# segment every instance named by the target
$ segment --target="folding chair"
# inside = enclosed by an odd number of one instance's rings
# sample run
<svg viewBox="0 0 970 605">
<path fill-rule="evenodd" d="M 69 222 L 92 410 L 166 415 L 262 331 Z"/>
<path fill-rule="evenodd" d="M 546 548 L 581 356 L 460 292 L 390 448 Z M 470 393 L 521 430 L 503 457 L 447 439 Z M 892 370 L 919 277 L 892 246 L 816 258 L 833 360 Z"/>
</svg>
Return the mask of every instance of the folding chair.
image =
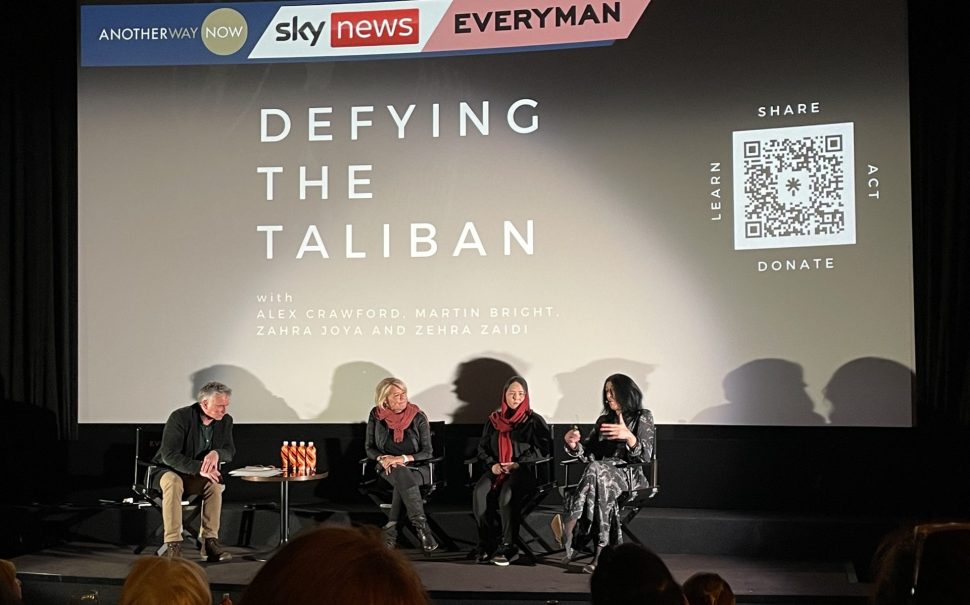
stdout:
<svg viewBox="0 0 970 605">
<path fill-rule="evenodd" d="M 162 509 L 162 495 L 157 478 L 168 469 L 157 465 L 151 460 L 161 445 L 161 431 L 150 431 L 136 426 L 134 472 L 132 489 L 141 501 L 147 502 L 161 513 Z M 193 538 L 199 547 L 198 533 L 189 529 L 190 525 L 201 513 L 202 495 L 193 495 L 181 502 L 183 510 L 182 538 Z M 150 541 L 163 538 L 164 528 L 161 519 L 148 540 L 134 549 L 134 554 L 140 554 L 147 546 Z M 161 546 L 154 552 L 160 556 L 168 549 L 163 539 Z"/>
<path fill-rule="evenodd" d="M 557 486 L 554 467 L 555 461 L 553 455 L 535 460 L 520 462 L 520 465 L 532 471 L 535 479 L 535 485 L 533 490 L 525 495 L 519 507 L 518 532 L 515 538 L 515 544 L 519 549 L 523 563 L 527 565 L 535 565 L 537 557 L 557 552 L 557 548 L 549 544 L 529 522 L 529 516 Z M 478 457 L 465 460 L 468 472 L 469 486 L 473 488 L 477 479 L 485 470 Z M 532 547 L 537 544 L 542 550 L 538 554 Z"/>
<path fill-rule="evenodd" d="M 434 493 L 447 486 L 445 471 L 445 456 L 444 421 L 429 422 L 434 457 L 430 459 L 410 462 L 408 467 L 418 467 L 427 466 L 429 470 L 429 481 L 420 486 L 422 501 L 425 507 L 425 515 L 429 527 L 440 543 L 449 551 L 459 550 L 454 541 L 440 525 L 428 508 Z M 359 462 L 361 466 L 361 480 L 358 486 L 358 492 L 368 497 L 384 511 L 389 511 L 391 506 L 392 488 L 387 482 L 381 481 L 375 468 L 375 461 L 363 457 Z M 411 535 L 409 539 L 413 544 L 421 544 L 410 525 L 402 520 L 404 527 Z"/>
<path fill-rule="evenodd" d="M 655 438 L 651 458 L 648 462 L 634 462 L 617 464 L 616 468 L 624 470 L 627 474 L 628 483 L 632 483 L 635 472 L 638 468 L 642 468 L 645 476 L 649 478 L 649 486 L 638 490 L 622 492 L 618 500 L 619 513 L 618 520 L 622 532 L 634 542 L 642 545 L 643 543 L 631 530 L 630 525 L 642 508 L 646 507 L 659 492 L 660 488 L 659 481 L 658 445 L 659 439 Z M 569 458 L 560 463 L 564 469 L 565 473 L 564 481 L 560 491 L 563 495 L 576 487 L 585 465 L 582 461 L 576 458 Z M 580 470 L 575 476 L 575 482 L 570 482 L 570 468 Z"/>
</svg>

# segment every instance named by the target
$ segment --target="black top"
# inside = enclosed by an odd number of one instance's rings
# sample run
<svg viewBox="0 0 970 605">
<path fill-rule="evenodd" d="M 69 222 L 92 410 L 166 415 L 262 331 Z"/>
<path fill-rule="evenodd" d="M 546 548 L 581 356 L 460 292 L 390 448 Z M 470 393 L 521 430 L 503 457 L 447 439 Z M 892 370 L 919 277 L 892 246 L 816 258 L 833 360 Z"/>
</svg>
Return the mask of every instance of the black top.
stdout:
<svg viewBox="0 0 970 605">
<path fill-rule="evenodd" d="M 219 462 L 231 462 L 236 452 L 232 434 L 233 418 L 227 414 L 220 420 L 214 420 L 210 425 L 212 434 L 209 448 L 203 448 L 202 443 L 203 414 L 200 404 L 197 402 L 192 405 L 177 409 L 171 413 L 165 425 L 159 450 L 153 459 L 155 463 L 187 475 L 197 475 L 201 470 L 202 460 L 208 451 L 215 450 L 219 453 Z"/>
<path fill-rule="evenodd" d="M 655 428 L 652 412 L 646 408 L 624 415 L 624 421 L 629 429 L 637 438 L 637 442 L 633 448 L 628 447 L 626 442 L 606 439 L 600 432 L 600 426 L 605 423 L 616 424 L 616 413 L 612 411 L 602 415 L 597 419 L 595 427 L 585 440 L 580 443 L 575 451 L 565 448 L 568 455 L 586 460 L 593 459 L 597 460 L 616 459 L 628 462 L 646 462 L 650 460 L 653 452 L 655 436 Z"/>
<path fill-rule="evenodd" d="M 425 413 L 421 411 L 415 416 L 411 423 L 404 431 L 403 441 L 399 443 L 393 442 L 393 432 L 384 421 L 377 419 L 376 407 L 371 410 L 368 420 L 366 433 L 365 450 L 368 458 L 375 459 L 382 455 L 401 455 L 405 454 L 413 456 L 414 461 L 430 459 L 433 455 L 429 422 Z"/>
<path fill-rule="evenodd" d="M 531 410 L 525 420 L 510 431 L 510 437 L 513 447 L 512 462 L 526 462 L 543 458 L 548 456 L 551 450 L 551 436 L 549 428 L 543 417 Z M 478 458 L 489 467 L 499 462 L 498 445 L 498 439 L 499 433 L 488 419 L 486 421 L 478 448 Z"/>
</svg>

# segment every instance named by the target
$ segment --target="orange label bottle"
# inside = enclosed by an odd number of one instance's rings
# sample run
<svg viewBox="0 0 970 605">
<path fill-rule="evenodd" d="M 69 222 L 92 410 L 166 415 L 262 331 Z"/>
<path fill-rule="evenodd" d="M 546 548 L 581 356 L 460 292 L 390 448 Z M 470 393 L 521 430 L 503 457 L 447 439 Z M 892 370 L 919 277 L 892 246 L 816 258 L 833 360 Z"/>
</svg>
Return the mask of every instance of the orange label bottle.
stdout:
<svg viewBox="0 0 970 605">
<path fill-rule="evenodd" d="M 288 454 L 289 470 L 290 476 L 296 476 L 298 473 L 297 446 L 296 441 L 291 441 L 291 444 L 288 450 Z"/>
<path fill-rule="evenodd" d="M 307 474 L 306 446 L 305 441 L 300 441 L 297 450 L 298 467 L 299 473 L 302 476 Z"/>
<path fill-rule="evenodd" d="M 308 474 L 312 475 L 317 473 L 317 452 L 313 441 L 310 441 L 306 449 L 306 454 L 308 470 Z"/>
<path fill-rule="evenodd" d="M 289 448 L 288 441 L 283 441 L 280 451 L 282 476 L 288 476 L 289 456 Z"/>
</svg>

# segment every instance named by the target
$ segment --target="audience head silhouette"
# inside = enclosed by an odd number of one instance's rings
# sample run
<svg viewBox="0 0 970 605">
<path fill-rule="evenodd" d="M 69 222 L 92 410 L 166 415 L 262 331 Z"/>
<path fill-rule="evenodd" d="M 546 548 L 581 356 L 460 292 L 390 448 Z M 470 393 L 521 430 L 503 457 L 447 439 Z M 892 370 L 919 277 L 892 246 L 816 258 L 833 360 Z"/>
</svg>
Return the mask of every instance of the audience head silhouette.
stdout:
<svg viewBox="0 0 970 605">
<path fill-rule="evenodd" d="M 241 605 L 265 605 L 326 602 L 331 605 L 429 605 L 429 601 L 420 579 L 409 560 L 398 551 L 385 547 L 378 528 L 360 528 L 341 526 L 325 526 L 296 538 L 275 555 L 257 574 L 242 596 Z"/>
<path fill-rule="evenodd" d="M 186 559 L 158 557 L 141 557 L 134 563 L 123 585 L 119 605 L 212 605 L 212 596 L 205 571 L 196 563 Z"/>
<path fill-rule="evenodd" d="M 871 601 L 875 605 L 930 605 L 968 602 L 966 576 L 970 566 L 970 523 L 938 523 L 921 525 L 892 532 L 881 543 L 874 557 L 874 578 Z"/>
<path fill-rule="evenodd" d="M 735 605 L 736 599 L 731 587 L 719 574 L 702 572 L 695 574 L 685 581 L 682 588 L 689 605 Z"/>
<path fill-rule="evenodd" d="M 22 594 L 20 581 L 16 576 L 16 568 L 14 564 L 8 560 L 0 559 L 0 605 L 18 605 L 22 604 Z M 3 392 L 0 392 L 1 397 Z"/>
<path fill-rule="evenodd" d="M 638 544 L 625 543 L 617 546 L 608 546 L 601 552 L 590 582 L 593 605 L 686 605 L 686 600 L 681 589 L 662 560 L 653 552 Z"/>
</svg>

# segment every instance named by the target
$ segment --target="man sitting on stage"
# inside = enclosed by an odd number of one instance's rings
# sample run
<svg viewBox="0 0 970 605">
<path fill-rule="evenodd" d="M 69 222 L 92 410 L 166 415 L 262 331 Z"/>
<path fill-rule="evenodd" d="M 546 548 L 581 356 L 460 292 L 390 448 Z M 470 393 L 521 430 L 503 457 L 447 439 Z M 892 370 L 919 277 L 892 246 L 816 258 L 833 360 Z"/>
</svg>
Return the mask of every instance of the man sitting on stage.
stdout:
<svg viewBox="0 0 970 605">
<path fill-rule="evenodd" d="M 208 382 L 198 391 L 198 402 L 173 411 L 164 427 L 160 448 L 153 461 L 170 469 L 161 473 L 158 484 L 161 490 L 163 502 L 162 510 L 166 548 L 163 556 L 180 557 L 182 540 L 182 513 L 181 502 L 184 494 L 203 494 L 201 529 L 199 536 L 202 546 L 201 554 L 204 560 L 211 562 L 223 561 L 231 558 L 231 554 L 225 550 L 218 539 L 224 485 L 221 485 L 220 463 L 231 461 L 236 451 L 232 435 L 233 419 L 227 412 L 232 391 L 228 386 L 218 382 Z"/>
</svg>

